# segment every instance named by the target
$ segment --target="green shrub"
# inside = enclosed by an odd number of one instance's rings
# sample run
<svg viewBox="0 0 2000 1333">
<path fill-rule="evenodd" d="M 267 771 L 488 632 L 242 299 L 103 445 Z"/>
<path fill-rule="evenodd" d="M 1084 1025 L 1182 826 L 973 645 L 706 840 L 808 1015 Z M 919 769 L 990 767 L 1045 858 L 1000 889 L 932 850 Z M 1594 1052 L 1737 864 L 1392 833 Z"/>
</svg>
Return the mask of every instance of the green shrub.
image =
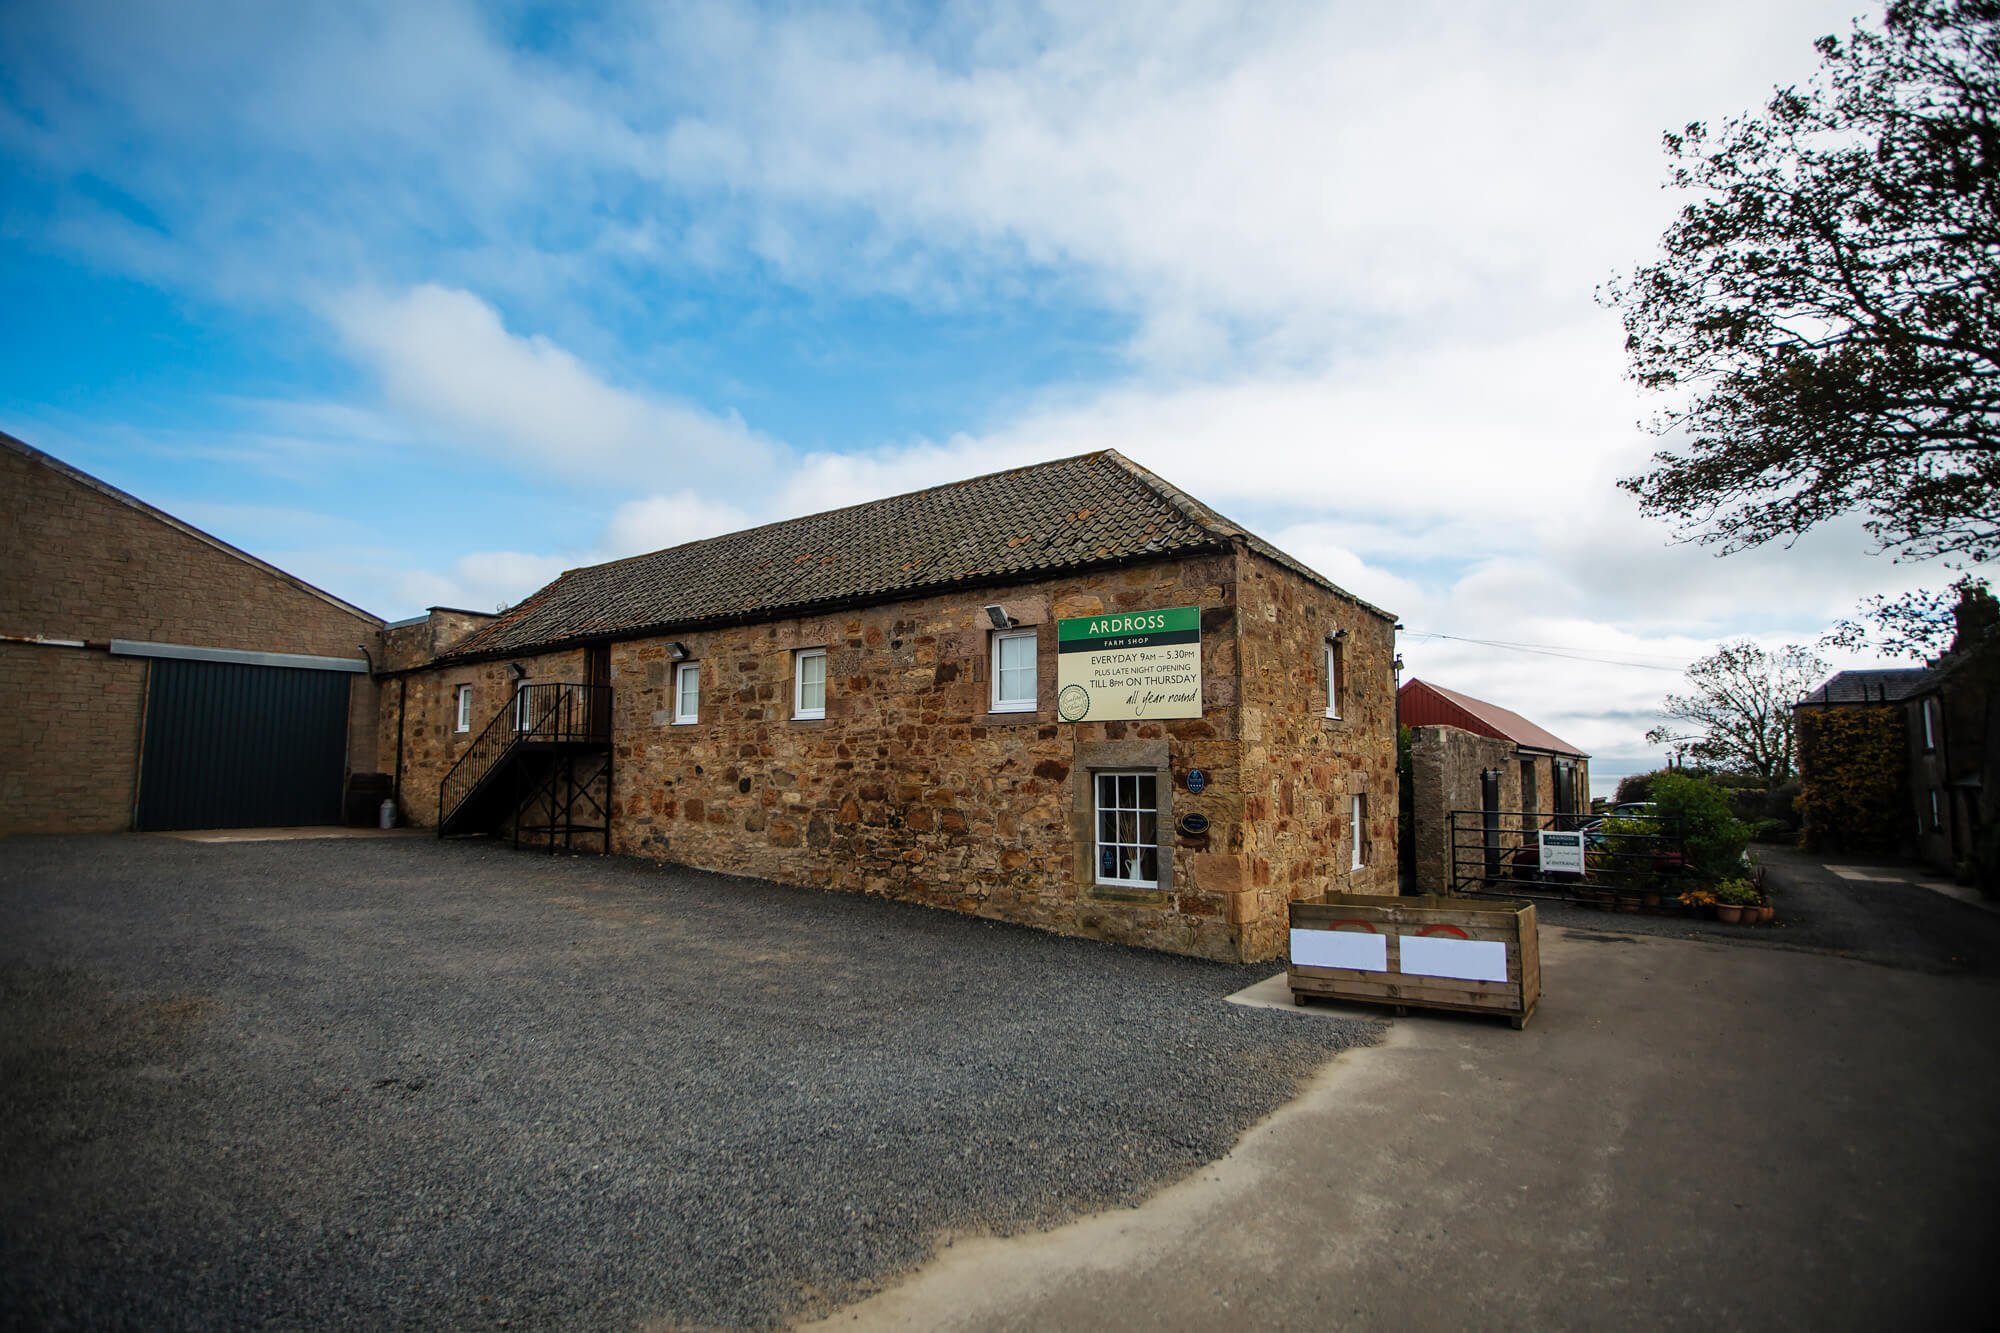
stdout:
<svg viewBox="0 0 2000 1333">
<path fill-rule="evenodd" d="M 1621 804 L 1647 801 L 1651 799 L 1651 784 L 1657 774 L 1669 770 L 1658 770 L 1653 772 L 1628 775 L 1620 780 L 1614 795 L 1614 804 Z"/>
<path fill-rule="evenodd" d="M 1731 812 L 1729 795 L 1705 781 L 1676 773 L 1655 774 L 1651 789 L 1662 832 L 1684 840 L 1686 873 L 1698 885 L 1714 884 L 1741 874 L 1750 831 Z"/>
<path fill-rule="evenodd" d="M 1795 844 L 1797 840 L 1797 828 L 1785 819 L 1768 817 L 1747 821 L 1748 836 L 1754 841 L 1783 844 Z"/>
<path fill-rule="evenodd" d="M 1762 898 L 1756 888 L 1747 879 L 1733 878 L 1722 881 L 1715 887 L 1714 895 L 1717 902 L 1728 905 L 1741 906 L 1755 906 L 1761 904 Z"/>
</svg>

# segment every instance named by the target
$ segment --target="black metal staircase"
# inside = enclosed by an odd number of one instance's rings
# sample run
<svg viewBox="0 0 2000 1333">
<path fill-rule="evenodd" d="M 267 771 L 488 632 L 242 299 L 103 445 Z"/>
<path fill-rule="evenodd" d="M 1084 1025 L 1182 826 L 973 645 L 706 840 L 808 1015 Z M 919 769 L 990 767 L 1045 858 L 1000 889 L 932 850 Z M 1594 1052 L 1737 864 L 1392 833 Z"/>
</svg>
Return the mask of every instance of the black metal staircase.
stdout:
<svg viewBox="0 0 2000 1333">
<path fill-rule="evenodd" d="M 537 683 L 522 685 L 440 782 L 438 836 L 509 835 L 516 847 L 545 845 L 549 851 L 574 850 L 579 835 L 600 835 L 602 851 L 609 852 L 612 762 L 610 686 L 601 684 Z"/>
</svg>

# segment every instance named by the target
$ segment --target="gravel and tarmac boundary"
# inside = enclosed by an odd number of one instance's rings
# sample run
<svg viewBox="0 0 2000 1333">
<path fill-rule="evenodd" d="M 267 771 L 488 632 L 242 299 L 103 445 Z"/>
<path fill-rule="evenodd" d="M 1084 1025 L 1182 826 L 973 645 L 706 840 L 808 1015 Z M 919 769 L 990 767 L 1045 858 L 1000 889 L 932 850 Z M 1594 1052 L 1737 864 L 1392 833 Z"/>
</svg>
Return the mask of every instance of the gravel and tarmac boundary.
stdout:
<svg viewBox="0 0 2000 1333">
<path fill-rule="evenodd" d="M 1219 1157 L 1337 1051 L 1376 1039 L 1378 1023 L 1237 1008 L 1220 999 L 1267 973 L 1124 949 L 888 902 L 609 859 L 535 856 L 489 845 L 406 839 L 207 844 L 124 836 L 0 839 L 0 1144 L 10 1185 L 0 1209 L 0 1323 L 99 1327 L 767 1325 L 864 1295 L 960 1235 L 1013 1232 L 1127 1204 Z"/>
</svg>

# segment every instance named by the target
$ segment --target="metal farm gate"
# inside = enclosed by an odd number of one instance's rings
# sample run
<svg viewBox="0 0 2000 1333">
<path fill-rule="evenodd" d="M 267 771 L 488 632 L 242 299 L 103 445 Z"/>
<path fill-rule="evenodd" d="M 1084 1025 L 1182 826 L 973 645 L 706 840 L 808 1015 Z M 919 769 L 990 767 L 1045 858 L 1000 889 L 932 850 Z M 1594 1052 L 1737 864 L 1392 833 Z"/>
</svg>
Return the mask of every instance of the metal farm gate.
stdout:
<svg viewBox="0 0 2000 1333">
<path fill-rule="evenodd" d="M 335 824 L 341 822 L 351 675 L 341 671 L 158 657 L 150 665 L 135 826 L 142 830 Z"/>
</svg>

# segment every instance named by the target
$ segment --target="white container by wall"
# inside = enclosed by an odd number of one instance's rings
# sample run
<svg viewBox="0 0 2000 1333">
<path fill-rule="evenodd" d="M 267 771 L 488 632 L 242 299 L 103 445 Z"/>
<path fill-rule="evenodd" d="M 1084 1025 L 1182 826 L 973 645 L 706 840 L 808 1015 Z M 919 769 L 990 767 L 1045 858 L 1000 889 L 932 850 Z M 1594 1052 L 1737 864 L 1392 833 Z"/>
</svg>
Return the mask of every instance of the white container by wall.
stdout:
<svg viewBox="0 0 2000 1333">
<path fill-rule="evenodd" d="M 382 802 L 379 809 L 379 828 L 385 830 L 394 828 L 396 824 L 396 806 L 393 798 L 385 798 Z"/>
</svg>

